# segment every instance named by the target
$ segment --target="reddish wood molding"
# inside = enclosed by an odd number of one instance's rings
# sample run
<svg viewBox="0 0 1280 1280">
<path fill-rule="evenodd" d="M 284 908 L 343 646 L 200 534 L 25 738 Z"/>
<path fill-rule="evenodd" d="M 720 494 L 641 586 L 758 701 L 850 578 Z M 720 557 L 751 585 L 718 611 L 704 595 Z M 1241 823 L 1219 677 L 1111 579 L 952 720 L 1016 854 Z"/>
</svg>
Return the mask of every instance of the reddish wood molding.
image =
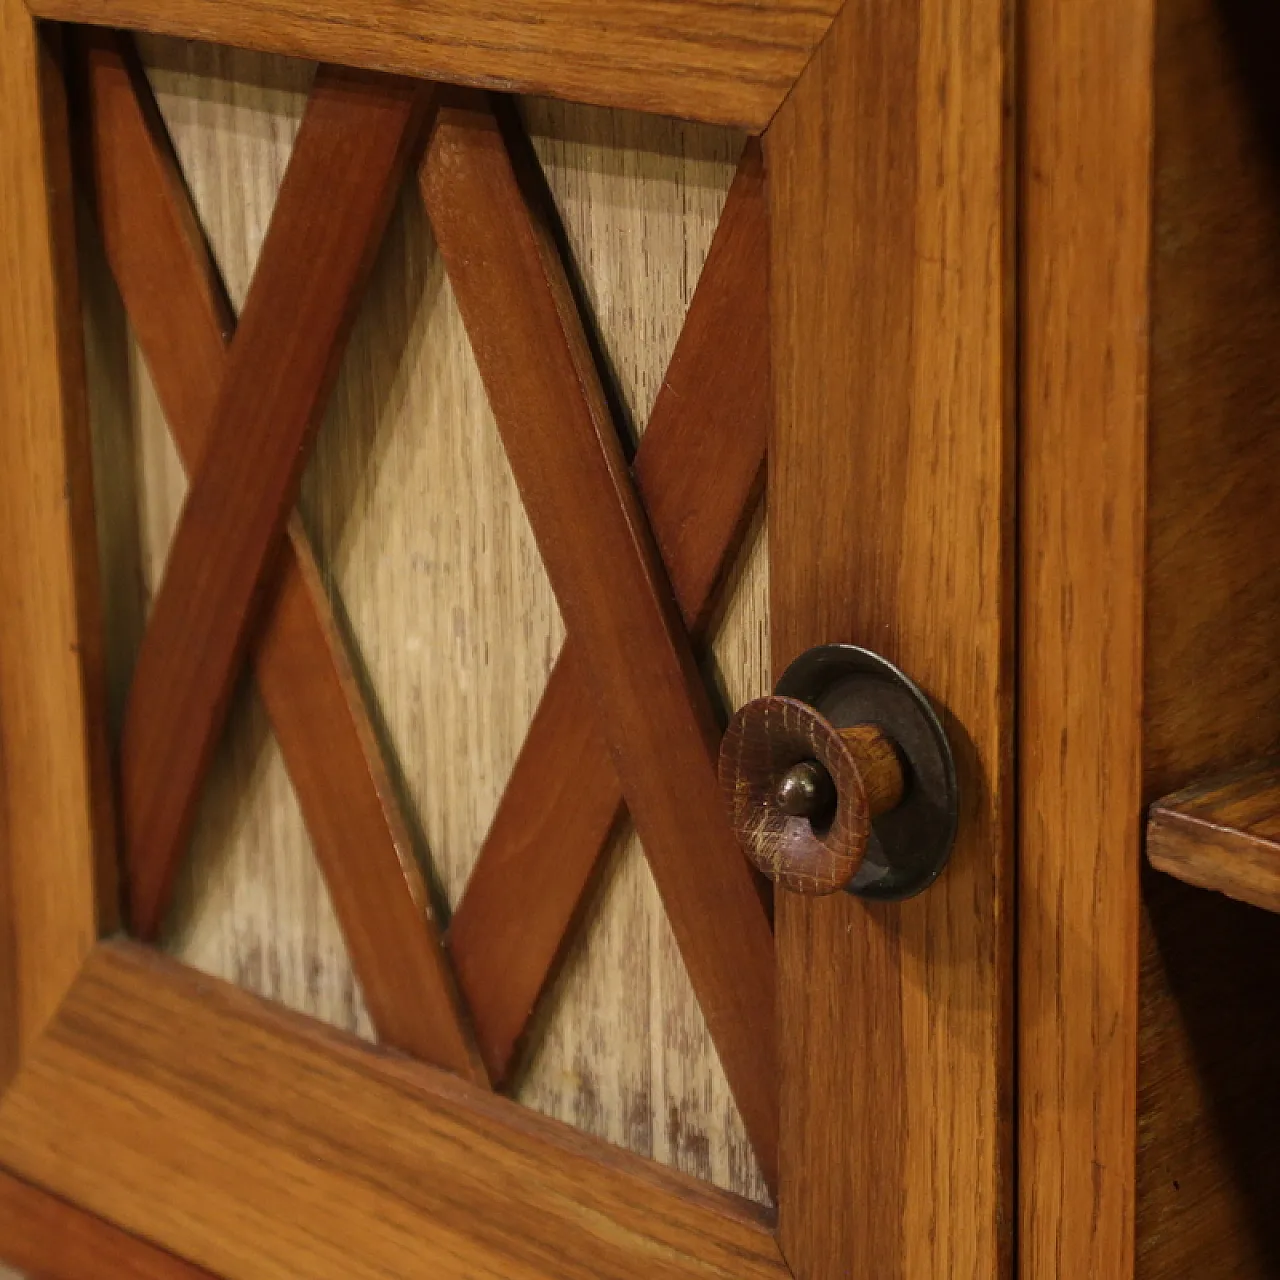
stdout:
<svg viewBox="0 0 1280 1280">
<path fill-rule="evenodd" d="M 714 1041 L 768 1183 L 776 1187 L 777 1085 L 772 938 L 765 907 L 725 816 L 713 765 L 718 731 L 655 545 L 631 482 L 558 256 L 515 172 L 497 121 L 483 98 L 442 106 L 421 173 L 424 197 L 527 512 L 568 627 L 585 649 L 586 671 L 623 790 Z"/>
<path fill-rule="evenodd" d="M 633 466 L 636 484 L 687 625 L 696 640 L 701 637 L 718 578 L 730 559 L 758 488 L 770 415 L 767 296 L 767 227 L 760 148 L 750 142 L 741 161 L 686 320 Z M 449 926 L 448 941 L 485 1060 L 495 1083 L 508 1077 L 521 1036 L 567 936 L 580 900 L 622 807 L 622 792 L 588 691 L 584 648 L 571 634 L 553 670 L 467 887 Z"/>
<path fill-rule="evenodd" d="M 276 733 L 380 1041 L 476 1079 L 483 1077 L 458 1011 L 434 924 L 425 884 L 305 532 L 296 516 L 290 522 L 272 600 L 251 652 L 268 715 Z M 127 39 L 109 32 L 83 31 L 79 37 L 85 53 L 94 193 L 106 253 L 183 460 L 191 472 L 199 471 L 224 377 L 234 319 L 144 74 Z"/>
</svg>

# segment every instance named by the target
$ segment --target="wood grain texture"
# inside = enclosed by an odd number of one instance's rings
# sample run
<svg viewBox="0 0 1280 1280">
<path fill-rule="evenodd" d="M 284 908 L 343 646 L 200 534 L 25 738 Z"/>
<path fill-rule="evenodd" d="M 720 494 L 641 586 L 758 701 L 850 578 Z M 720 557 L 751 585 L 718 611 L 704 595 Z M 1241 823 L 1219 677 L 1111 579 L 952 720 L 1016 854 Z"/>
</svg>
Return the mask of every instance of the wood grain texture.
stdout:
<svg viewBox="0 0 1280 1280">
<path fill-rule="evenodd" d="M 412 1274 L 429 1261 L 433 1276 L 513 1280 L 627 1277 L 786 1277 L 764 1214 L 747 1203 L 598 1144 L 450 1076 L 375 1052 L 128 944 L 107 944 L 87 964 L 60 1016 L 0 1107 L 0 1156 L 6 1164 L 225 1277 L 355 1277 Z M 77 1139 L 91 1125 L 95 1142 Z"/>
<path fill-rule="evenodd" d="M 1280 767 L 1269 759 L 1205 781 L 1163 798 L 1151 809 L 1147 829 L 1147 855 L 1153 866 L 1190 884 L 1219 892 L 1270 911 L 1280 911 Z"/>
<path fill-rule="evenodd" d="M 776 904 L 784 1055 L 780 1229 L 784 1255 L 803 1280 L 1009 1275 L 1012 1249 L 1012 927 L 1013 353 L 1009 8 L 1000 2 L 957 7 L 925 0 L 885 6 L 848 5 L 765 138 L 771 195 L 776 422 L 770 448 L 769 501 L 775 673 L 811 645 L 851 641 L 879 650 L 913 676 L 942 708 L 956 750 L 962 803 L 958 841 L 946 874 L 919 900 L 876 907 L 843 895 L 814 900 L 781 893 Z"/>
<path fill-rule="evenodd" d="M 444 907 L 459 900 L 561 644 L 561 625 L 417 191 L 405 190 L 383 243 L 304 486 L 301 509 L 384 743 L 419 855 Z M 615 832 L 511 1086 L 522 1101 L 605 1139 L 758 1199 L 766 1193 L 638 840 L 626 824 Z M 740 134 L 671 120 L 546 101 L 521 104 L 556 199 L 626 417 L 641 431 L 653 412 L 742 147 Z M 247 682 L 238 695 L 208 783 L 163 945 L 189 963 L 363 1035 L 373 1034 L 283 761 L 257 696 Z M 234 50 L 148 37 L 141 42 L 145 63 L 228 292 L 242 306 L 312 77 L 310 65 Z M 106 524 L 116 699 L 131 667 L 143 616 L 160 573 L 186 482 L 155 393 L 103 271 L 96 269 L 90 319 L 101 492 L 116 491 Z M 768 690 L 767 538 L 754 526 L 707 630 L 706 666 L 729 708 Z"/>
<path fill-rule="evenodd" d="M 540 191 L 520 185 L 507 150 L 520 142 L 502 133 L 484 98 L 477 95 L 440 109 L 421 175 L 425 202 L 458 298 L 507 453 L 568 627 L 588 653 L 588 676 L 625 796 L 767 1184 L 776 1178 L 777 1095 L 772 939 L 765 907 L 722 811 L 714 770 L 715 720 L 650 531 L 632 486 L 564 270 L 547 226 L 538 226 Z"/>
<path fill-rule="evenodd" d="M 1274 352 L 1280 332 L 1280 94 L 1266 53 L 1280 36 L 1273 8 L 1254 1 L 1163 0 L 1157 9 L 1155 80 L 1155 209 L 1149 471 L 1144 788 L 1146 802 L 1275 752 L 1280 744 L 1280 677 L 1274 658 L 1280 644 L 1280 558 L 1273 553 L 1280 524 L 1275 478 L 1280 461 Z M 1280 1176 L 1270 1156 L 1280 1135 L 1280 1109 L 1271 1086 L 1280 1068 L 1280 1026 L 1273 1015 L 1280 921 L 1153 874 L 1143 884 L 1136 1272 L 1146 1280 L 1200 1273 L 1258 1280 L 1280 1271 L 1280 1228 L 1274 1212 Z"/>
<path fill-rule="evenodd" d="M 31 1280 L 86 1280 L 90 1277 L 128 1277 L 138 1280 L 212 1280 L 211 1274 L 152 1245 L 9 1173 L 0 1172 L 0 1276 L 22 1280 L 20 1273 L 6 1269 L 4 1262 L 23 1269 Z"/>
<path fill-rule="evenodd" d="M 57 57 L 18 0 L 3 0 L 0 11 L 0 247 L 0 276 L 5 281 L 0 309 L 0 597 L 5 603 L 0 635 L 0 1088 L 55 1009 L 94 939 L 100 909 L 105 924 L 114 918 L 114 893 L 107 878 L 98 887 L 95 854 L 105 867 L 112 861 L 102 698 L 91 489 L 64 89 Z"/>
<path fill-rule="evenodd" d="M 143 937 L 155 936 L 168 901 L 177 862 L 191 833 L 200 787 L 224 720 L 242 656 L 299 488 L 308 448 L 327 403 L 362 285 L 369 271 L 431 91 L 410 83 L 327 67 L 317 78 L 257 271 L 231 348 L 200 470 L 187 497 L 137 661 L 121 738 L 122 813 L 129 871 L 132 927 Z"/>
<path fill-rule="evenodd" d="M 767 234 L 760 149 L 753 145 L 743 157 L 634 465 L 636 483 L 687 626 L 701 640 L 716 585 L 736 545 L 761 477 L 769 415 L 767 288 Z M 583 648 L 570 637 L 555 666 L 450 928 L 449 944 L 489 1071 L 496 1081 L 509 1076 L 517 1046 L 568 934 L 593 870 L 619 817 L 622 795 L 587 688 Z"/>
<path fill-rule="evenodd" d="M 380 1040 L 478 1080 L 484 1078 L 456 1003 L 421 872 L 305 531 L 297 515 L 291 519 L 274 592 L 252 654 L 268 715 L 278 738 Z M 127 41 L 107 33 L 84 34 L 92 128 L 94 191 L 106 253 L 188 471 L 199 472 L 226 367 L 233 318 L 141 66 Z"/>
<path fill-rule="evenodd" d="M 39 17 L 167 34 L 444 81 L 532 93 L 758 129 L 767 124 L 823 36 L 838 7 L 836 0 L 766 0 L 746 7 L 731 0 L 619 0 L 603 11 L 589 0 L 503 0 L 480 9 L 464 0 L 448 0 L 430 5 L 384 2 L 355 11 L 338 0 L 312 0 L 304 5 L 278 0 L 183 0 L 179 4 L 142 0 L 40 0 L 32 7 Z"/>
<path fill-rule="evenodd" d="M 1138 990 L 1136 920 L 1140 856 L 1142 657 L 1151 118 L 1152 5 L 1032 4 L 1027 12 L 1023 86 L 1026 135 L 1022 185 L 1021 561 L 1019 946 L 1020 1273 L 1031 1277 L 1129 1275 L 1133 1270 Z"/>
</svg>

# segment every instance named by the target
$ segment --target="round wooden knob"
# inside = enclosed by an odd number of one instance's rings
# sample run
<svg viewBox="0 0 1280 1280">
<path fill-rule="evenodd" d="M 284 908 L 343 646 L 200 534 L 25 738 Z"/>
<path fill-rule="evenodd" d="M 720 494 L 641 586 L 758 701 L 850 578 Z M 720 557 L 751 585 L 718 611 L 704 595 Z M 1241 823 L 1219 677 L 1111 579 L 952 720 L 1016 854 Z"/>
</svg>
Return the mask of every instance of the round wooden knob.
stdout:
<svg viewBox="0 0 1280 1280">
<path fill-rule="evenodd" d="M 904 788 L 902 764 L 893 743 L 876 724 L 859 724 L 838 730 L 809 704 L 789 697 L 771 696 L 748 703 L 735 714 L 721 744 L 718 772 L 735 831 L 750 860 L 780 886 L 797 893 L 819 895 L 837 892 L 850 884 L 866 854 L 871 820 L 900 803 Z"/>
</svg>

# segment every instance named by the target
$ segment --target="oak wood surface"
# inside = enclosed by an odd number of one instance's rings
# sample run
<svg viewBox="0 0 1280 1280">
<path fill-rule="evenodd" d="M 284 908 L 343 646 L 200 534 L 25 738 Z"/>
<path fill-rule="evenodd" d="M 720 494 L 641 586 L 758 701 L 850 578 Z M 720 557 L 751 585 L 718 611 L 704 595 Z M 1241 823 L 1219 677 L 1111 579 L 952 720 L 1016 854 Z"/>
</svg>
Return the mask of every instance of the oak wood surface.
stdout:
<svg viewBox="0 0 1280 1280">
<path fill-rule="evenodd" d="M 768 487 L 775 673 L 813 644 L 850 641 L 870 646 L 904 667 L 941 706 L 957 750 L 962 806 L 958 844 L 946 874 L 914 902 L 873 906 L 842 894 L 812 901 L 781 892 L 777 904 L 783 1084 L 780 1234 L 784 1255 L 803 1280 L 1009 1275 L 1012 1243 L 1012 832 L 1013 436 L 1010 9 L 998 1 L 964 7 L 921 0 L 895 5 L 848 5 L 765 137 L 771 196 L 775 404 Z"/>
<path fill-rule="evenodd" d="M 425 870 L 446 910 L 461 894 L 564 634 L 417 191 L 406 186 L 376 264 L 299 504 L 357 664 Z M 635 832 L 625 823 L 613 833 L 510 1087 L 520 1101 L 620 1145 L 758 1199 L 766 1192 Z M 639 429 L 652 413 L 743 144 L 732 131 L 571 104 L 531 100 L 520 105 L 552 188 L 624 414 Z M 366 1036 L 373 1034 L 282 758 L 250 681 L 244 682 L 206 787 L 191 856 L 184 866 L 163 945 L 189 963 Z M 310 66 L 246 52 L 147 37 L 142 54 L 227 288 L 240 307 L 311 80 Z M 93 342 L 100 459 L 124 476 L 104 528 L 113 540 L 116 689 L 129 672 L 141 615 L 157 580 L 185 482 L 144 363 L 116 319 L 105 270 L 95 267 Z M 712 618 L 705 661 L 730 708 L 768 690 L 767 536 L 755 525 Z"/>
<path fill-rule="evenodd" d="M 1022 292 L 1019 883 L 1019 1274 L 1034 1277 L 1133 1273 L 1138 990 L 1136 920 L 1140 853 L 1142 656 L 1151 118 L 1152 4 L 1036 3 L 1027 7 L 1023 80 L 1025 156 L 1021 166 Z"/>
<path fill-rule="evenodd" d="M 1256 1 L 1164 0 L 1157 9 L 1155 76 L 1155 182 L 1145 707 L 1144 803 L 1272 754 L 1280 747 L 1280 675 L 1273 657 L 1280 646 L 1280 558 L 1274 552 L 1280 519 L 1275 477 L 1280 471 L 1280 404 L 1274 355 L 1280 329 L 1280 95 L 1268 54 L 1280 37 L 1274 7 Z M 1280 1023 L 1273 1017 L 1280 921 L 1253 908 L 1214 898 L 1158 873 L 1143 879 L 1137 1188 L 1137 1273 L 1144 1280 L 1165 1280 L 1194 1272 L 1258 1280 L 1280 1271 L 1280 1227 L 1274 1211 L 1280 1176 L 1270 1156 L 1280 1135 L 1280 1106 L 1271 1087 L 1280 1068 Z"/>
<path fill-rule="evenodd" d="M 657 551 L 630 479 L 558 252 L 540 218 L 539 193 L 519 184 L 503 133 L 485 98 L 475 95 L 441 108 L 422 169 L 423 194 L 518 485 L 569 630 L 579 636 L 589 655 L 588 675 L 625 796 L 767 1184 L 776 1185 L 777 1089 L 772 936 L 764 903 L 722 811 L 714 770 L 716 722 Z"/>
<path fill-rule="evenodd" d="M 433 79 L 531 93 L 759 129 L 769 121 L 825 33 L 838 7 L 836 0 L 767 0 L 746 7 L 731 0 L 617 0 L 604 9 L 588 0 L 502 0 L 479 9 L 467 0 L 444 0 L 429 6 L 385 0 L 354 9 L 338 0 L 192 0 L 38 0 L 31 8 L 41 17 L 161 33 Z"/>
<path fill-rule="evenodd" d="M 1280 911 L 1280 768 L 1272 759 L 1199 783 L 1163 798 L 1151 809 L 1147 831 L 1147 854 L 1153 866 L 1190 884 L 1217 891 L 1271 911 Z"/>
<path fill-rule="evenodd" d="M 454 998 L 421 872 L 305 531 L 297 514 L 291 519 L 274 590 L 252 654 L 268 715 L 277 734 L 378 1035 L 383 1042 L 479 1080 L 483 1078 Z M 129 43 L 109 32 L 82 34 L 87 63 L 96 205 L 106 253 L 188 471 L 198 473 L 224 374 L 234 320 L 145 75 Z"/>
<path fill-rule="evenodd" d="M 22 1280 L 18 1273 L 6 1270 L 5 1263 L 24 1270 L 27 1280 L 86 1280 L 90 1277 L 129 1277 L 133 1280 L 212 1280 L 210 1273 L 152 1245 L 11 1174 L 0 1171 L 0 1274 Z"/>
<path fill-rule="evenodd" d="M 429 1262 L 433 1276 L 511 1280 L 597 1278 L 787 1277 L 765 1214 L 746 1202 L 600 1144 L 445 1074 L 384 1054 L 130 944 L 116 942 L 98 948 L 18 1082 L 0 1103 L 0 1160 L 24 1175 L 224 1277 L 356 1277 L 413 1274 Z"/>
<path fill-rule="evenodd" d="M 634 465 L 636 484 L 688 628 L 702 639 L 715 586 L 734 550 L 761 476 L 769 412 L 767 292 L 767 235 L 760 151 L 753 145 L 743 157 Z M 489 1071 L 496 1081 L 509 1077 L 517 1045 L 567 936 L 592 872 L 619 817 L 622 794 L 587 690 L 582 647 L 570 637 L 554 668 L 451 925 L 447 939 Z"/>
<path fill-rule="evenodd" d="M 230 351 L 201 466 L 188 495 L 137 659 L 121 740 L 123 826 L 130 879 L 131 925 L 142 937 L 153 937 L 160 926 L 180 856 L 190 836 L 201 784 L 223 723 L 236 676 L 299 488 L 309 445 L 327 403 L 360 290 L 372 263 L 432 90 L 411 83 L 326 67 L 317 78 L 258 267 Z"/>
<path fill-rule="evenodd" d="M 108 866 L 112 853 L 98 715 L 100 638 L 95 634 L 91 503 L 83 368 L 63 90 L 58 58 L 18 0 L 0 2 L 0 267 L 0 601 L 0 955 L 0 1088 L 56 1007 L 94 939 L 100 910 L 105 924 L 114 917 L 114 895 L 109 878 L 96 887 L 95 854 Z"/>
</svg>

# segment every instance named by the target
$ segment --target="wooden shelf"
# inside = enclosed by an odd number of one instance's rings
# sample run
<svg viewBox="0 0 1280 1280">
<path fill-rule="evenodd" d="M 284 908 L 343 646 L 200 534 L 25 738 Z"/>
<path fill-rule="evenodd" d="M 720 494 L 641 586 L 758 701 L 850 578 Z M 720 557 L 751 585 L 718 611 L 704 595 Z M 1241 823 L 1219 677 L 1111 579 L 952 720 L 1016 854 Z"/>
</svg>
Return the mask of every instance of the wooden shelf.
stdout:
<svg viewBox="0 0 1280 1280">
<path fill-rule="evenodd" d="M 1147 854 L 1153 866 L 1190 884 L 1214 890 L 1271 911 L 1280 912 L 1280 758 L 1270 758 L 1205 781 L 1164 798 L 1152 807 L 1148 825 Z"/>
</svg>

